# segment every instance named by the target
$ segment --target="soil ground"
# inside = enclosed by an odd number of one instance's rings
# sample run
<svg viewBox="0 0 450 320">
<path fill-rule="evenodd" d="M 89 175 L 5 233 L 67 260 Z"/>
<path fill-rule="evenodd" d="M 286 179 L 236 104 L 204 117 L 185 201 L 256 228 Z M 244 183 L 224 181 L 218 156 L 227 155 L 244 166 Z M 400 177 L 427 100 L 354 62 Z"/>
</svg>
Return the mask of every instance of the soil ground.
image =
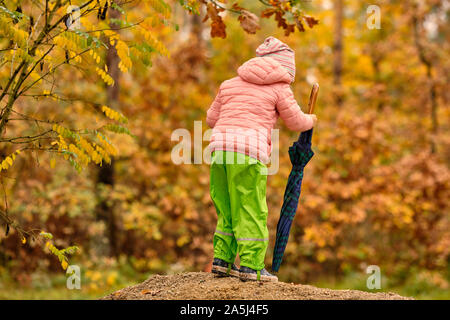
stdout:
<svg viewBox="0 0 450 320">
<path fill-rule="evenodd" d="M 228 277 L 218 277 L 212 273 L 202 272 L 192 272 L 172 275 L 154 275 L 142 283 L 119 290 L 103 298 L 106 300 L 176 300 L 180 299 L 193 300 L 230 300 L 234 299 L 245 300 L 249 299 L 260 300 L 315 300 L 319 299 L 346 300 L 395 300 L 412 299 L 392 293 L 387 293 L 381 292 L 375 293 L 371 293 L 355 290 L 335 290 L 319 288 L 308 285 L 278 282 L 267 283 L 253 282 L 248 281 L 244 282 L 236 278 Z"/>
</svg>

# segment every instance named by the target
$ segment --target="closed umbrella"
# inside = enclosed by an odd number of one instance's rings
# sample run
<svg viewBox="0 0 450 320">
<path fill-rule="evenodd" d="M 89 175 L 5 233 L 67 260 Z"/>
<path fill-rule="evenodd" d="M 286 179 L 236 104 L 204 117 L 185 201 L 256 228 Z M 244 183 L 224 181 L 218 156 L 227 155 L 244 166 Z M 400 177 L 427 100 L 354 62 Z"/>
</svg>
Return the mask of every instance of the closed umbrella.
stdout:
<svg viewBox="0 0 450 320">
<path fill-rule="evenodd" d="M 272 270 L 276 272 L 278 271 L 281 264 L 283 255 L 288 241 L 291 225 L 296 213 L 300 194 L 304 168 L 309 161 L 313 157 L 314 153 L 311 149 L 311 141 L 313 129 L 301 133 L 298 140 L 289 149 L 289 155 L 292 165 L 292 169 L 290 173 L 284 195 L 283 204 L 281 209 L 280 216 L 277 226 L 277 232 L 275 245 L 273 255 Z M 319 87 L 317 83 L 313 85 L 308 106 L 309 106 L 309 113 L 313 113 Z"/>
</svg>

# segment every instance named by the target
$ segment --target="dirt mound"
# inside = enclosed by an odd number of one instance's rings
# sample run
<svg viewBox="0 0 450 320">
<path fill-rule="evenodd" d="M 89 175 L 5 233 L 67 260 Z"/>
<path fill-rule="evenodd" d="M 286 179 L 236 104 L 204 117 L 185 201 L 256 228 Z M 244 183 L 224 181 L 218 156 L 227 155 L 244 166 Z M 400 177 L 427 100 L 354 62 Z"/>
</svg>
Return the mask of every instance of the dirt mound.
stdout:
<svg viewBox="0 0 450 320">
<path fill-rule="evenodd" d="M 411 299 L 392 293 L 371 293 L 355 290 L 334 290 L 317 288 L 313 286 L 281 282 L 273 283 L 244 282 L 236 278 L 228 277 L 218 277 L 210 273 L 202 272 L 192 272 L 165 276 L 157 275 L 152 276 L 142 283 L 137 285 L 128 287 L 115 292 L 103 298 L 106 300 L 175 300 L 179 299 L 194 300 L 228 300 L 235 299 L 244 300 L 248 299 L 263 300 L 312 300 L 321 299 L 344 300 L 396 300 Z"/>
</svg>

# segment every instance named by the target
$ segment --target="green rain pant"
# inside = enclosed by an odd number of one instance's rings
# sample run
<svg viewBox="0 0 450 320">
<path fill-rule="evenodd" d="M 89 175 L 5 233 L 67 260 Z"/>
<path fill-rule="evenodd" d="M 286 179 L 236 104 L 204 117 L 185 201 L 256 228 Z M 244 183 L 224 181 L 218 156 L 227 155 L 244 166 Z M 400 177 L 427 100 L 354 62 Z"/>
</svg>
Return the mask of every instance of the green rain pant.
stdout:
<svg viewBox="0 0 450 320">
<path fill-rule="evenodd" d="M 267 168 L 264 164 L 256 159 L 240 153 L 224 151 L 214 151 L 212 155 L 210 171 L 210 194 L 217 211 L 218 219 L 213 241 L 214 247 L 214 257 L 230 263 L 234 262 L 237 253 L 239 253 L 240 265 L 259 270 L 264 269 L 264 259 L 268 244 L 268 233 L 267 222 L 268 210 L 266 200 Z"/>
</svg>

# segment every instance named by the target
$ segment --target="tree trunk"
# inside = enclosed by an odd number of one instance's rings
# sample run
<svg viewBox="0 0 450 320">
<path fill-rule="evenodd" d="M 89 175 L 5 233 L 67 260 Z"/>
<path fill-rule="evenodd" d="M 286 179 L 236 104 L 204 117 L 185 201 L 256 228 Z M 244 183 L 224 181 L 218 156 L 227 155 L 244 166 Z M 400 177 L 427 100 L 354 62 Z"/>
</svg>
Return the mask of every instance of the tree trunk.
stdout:
<svg viewBox="0 0 450 320">
<path fill-rule="evenodd" d="M 104 221 L 106 225 L 106 236 L 108 240 L 108 247 L 109 255 L 116 257 L 119 255 L 120 246 L 118 234 L 118 221 L 115 212 L 115 207 L 105 199 L 102 198 L 97 205 L 97 218 Z M 114 80 L 114 86 L 106 86 L 106 104 L 110 107 L 114 108 L 117 107 L 119 99 L 119 89 L 120 71 L 118 67 L 119 61 L 120 63 L 115 47 L 109 46 L 106 57 L 106 64 L 110 75 Z M 114 158 L 112 158 L 110 164 L 104 163 L 102 167 L 99 168 L 97 178 L 97 184 L 103 184 L 112 187 L 114 186 L 115 179 L 114 164 Z M 109 8 L 109 14 L 111 18 L 120 18 L 120 12 L 114 9 Z M 118 27 L 114 25 L 111 25 L 112 30 L 113 29 Z"/>
<path fill-rule="evenodd" d="M 372 53 L 374 54 L 371 54 L 371 58 L 372 66 L 374 70 L 374 82 L 376 86 L 382 85 L 380 67 L 381 59 L 376 53 Z M 377 111 L 382 111 L 384 107 L 384 102 L 382 101 L 378 95 L 380 93 L 378 89 L 375 93 L 377 94 Z"/>
<path fill-rule="evenodd" d="M 334 32 L 333 55 L 333 71 L 334 83 L 336 87 L 336 93 L 335 102 L 339 107 L 342 103 L 341 81 L 343 66 L 343 17 L 343 13 L 344 7 L 343 0 L 335 0 L 334 3 L 335 18 L 334 27 Z"/>
<path fill-rule="evenodd" d="M 437 135 L 439 126 L 437 115 L 438 110 L 438 106 L 436 88 L 435 82 L 433 76 L 433 66 L 432 59 L 427 57 L 423 43 L 421 41 L 421 36 L 419 33 L 420 25 L 422 22 L 417 16 L 413 16 L 413 21 L 412 19 L 415 45 L 418 53 L 419 59 L 426 69 L 426 73 L 429 85 L 428 92 L 429 99 L 430 103 L 430 115 L 432 127 L 431 128 L 431 132 L 433 136 L 430 140 L 430 145 L 431 153 L 436 153 L 436 146 L 433 138 Z"/>
</svg>

